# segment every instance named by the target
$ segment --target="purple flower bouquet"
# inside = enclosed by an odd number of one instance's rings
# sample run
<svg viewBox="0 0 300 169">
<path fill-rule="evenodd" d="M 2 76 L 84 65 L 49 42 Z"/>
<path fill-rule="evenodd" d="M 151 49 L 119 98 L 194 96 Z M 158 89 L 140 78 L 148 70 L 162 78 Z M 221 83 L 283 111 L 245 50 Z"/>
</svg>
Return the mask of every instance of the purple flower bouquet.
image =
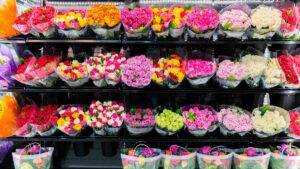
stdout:
<svg viewBox="0 0 300 169">
<path fill-rule="evenodd" d="M 8 86 L 12 85 L 14 80 L 10 77 L 15 74 L 17 68 L 17 64 L 14 59 L 13 55 L 8 46 L 2 44 L 0 50 L 0 88 L 4 87 L 8 87 Z"/>
<path fill-rule="evenodd" d="M 13 142 L 0 141 L 0 163 L 1 165 L 3 161 L 8 153 L 12 151 L 14 145 Z"/>
</svg>

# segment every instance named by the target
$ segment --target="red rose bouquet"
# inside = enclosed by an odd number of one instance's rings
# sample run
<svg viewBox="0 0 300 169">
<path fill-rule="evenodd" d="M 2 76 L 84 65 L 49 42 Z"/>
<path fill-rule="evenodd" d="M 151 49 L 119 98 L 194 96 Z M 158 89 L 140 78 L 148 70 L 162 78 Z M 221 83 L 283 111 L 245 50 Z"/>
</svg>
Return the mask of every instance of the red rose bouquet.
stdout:
<svg viewBox="0 0 300 169">
<path fill-rule="evenodd" d="M 17 117 L 17 122 L 19 127 L 20 128 L 16 130 L 15 133 L 16 136 L 25 137 L 32 137 L 36 135 L 36 133 L 34 129 L 32 128 L 30 124 L 33 123 L 35 115 L 36 115 L 38 111 L 38 107 L 34 104 L 29 104 L 31 105 L 27 105 L 22 108 L 20 113 Z"/>
<path fill-rule="evenodd" d="M 30 33 L 31 29 L 31 17 L 33 9 L 34 8 L 29 8 L 24 11 L 17 17 L 13 26 L 14 28 L 15 29 L 24 35 L 26 35 Z"/>
<path fill-rule="evenodd" d="M 289 132 L 289 136 L 293 137 L 294 138 L 299 139 L 300 137 L 300 109 L 299 107 L 289 111 L 290 121 Z"/>
<path fill-rule="evenodd" d="M 54 22 L 55 12 L 55 8 L 51 6 L 39 6 L 41 7 L 36 7 L 32 12 L 31 19 L 31 23 L 32 27 L 36 32 L 41 33 L 46 37 L 51 37 L 54 35 L 55 31 Z"/>
<path fill-rule="evenodd" d="M 284 55 L 282 55 L 277 58 L 282 70 L 284 74 L 284 87 L 291 88 L 300 88 L 299 76 L 297 71 L 296 66 L 299 63 L 298 60 L 293 57 Z"/>
</svg>

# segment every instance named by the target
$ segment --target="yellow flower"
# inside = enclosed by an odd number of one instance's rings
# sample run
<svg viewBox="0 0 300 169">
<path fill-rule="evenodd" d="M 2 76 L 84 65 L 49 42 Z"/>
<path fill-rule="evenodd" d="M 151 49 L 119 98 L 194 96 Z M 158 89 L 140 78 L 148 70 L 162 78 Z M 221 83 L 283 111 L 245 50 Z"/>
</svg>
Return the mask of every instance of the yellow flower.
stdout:
<svg viewBox="0 0 300 169">
<path fill-rule="evenodd" d="M 71 121 L 70 117 L 66 117 L 65 120 L 66 122 L 70 122 Z"/>
<path fill-rule="evenodd" d="M 157 23 L 161 23 L 162 18 L 159 16 L 154 16 L 154 21 L 152 22 Z"/>
<path fill-rule="evenodd" d="M 152 74 L 152 79 L 155 80 L 157 79 L 157 74 L 155 73 Z"/>
<path fill-rule="evenodd" d="M 72 115 L 73 118 L 75 119 L 79 117 L 79 113 L 78 112 L 74 112 Z"/>
<path fill-rule="evenodd" d="M 167 8 L 162 8 L 161 11 L 166 12 L 170 9 Z"/>
<path fill-rule="evenodd" d="M 155 24 L 154 26 L 153 24 L 153 29 L 156 31 L 160 32 L 162 28 L 163 27 L 159 24 Z"/>
<path fill-rule="evenodd" d="M 159 8 L 152 8 L 153 13 L 158 13 L 160 11 Z"/>
<path fill-rule="evenodd" d="M 86 120 L 90 117 L 86 114 L 84 114 L 84 116 L 83 120 L 86 121 L 88 121 Z"/>
<path fill-rule="evenodd" d="M 77 131 L 81 130 L 82 128 L 83 127 L 79 124 L 77 124 L 73 126 L 73 129 Z"/>
<path fill-rule="evenodd" d="M 65 122 L 66 121 L 62 118 L 60 118 L 57 120 L 57 124 L 59 128 L 60 127 L 64 126 Z"/>
</svg>

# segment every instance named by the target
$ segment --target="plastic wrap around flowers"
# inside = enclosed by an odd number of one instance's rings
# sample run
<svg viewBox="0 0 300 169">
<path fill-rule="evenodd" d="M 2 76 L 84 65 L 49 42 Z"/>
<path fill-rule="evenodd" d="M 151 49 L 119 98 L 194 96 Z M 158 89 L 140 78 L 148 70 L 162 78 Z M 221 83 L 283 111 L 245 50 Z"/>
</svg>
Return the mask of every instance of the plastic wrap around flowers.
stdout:
<svg viewBox="0 0 300 169">
<path fill-rule="evenodd" d="M 100 54 L 93 57 L 91 57 L 86 61 L 89 74 L 94 83 L 97 87 L 101 87 L 106 86 L 106 84 L 112 85 L 114 86 L 119 83 L 121 82 L 121 70 L 123 66 L 126 61 L 126 59 L 123 54 L 118 54 L 113 52 L 111 53 Z"/>
<path fill-rule="evenodd" d="M 267 59 L 267 60 L 265 69 L 263 73 L 262 81 L 264 88 L 272 88 L 277 86 L 281 84 L 282 80 L 282 72 L 279 64 L 277 60 L 277 58 L 271 58 Z"/>
<path fill-rule="evenodd" d="M 216 10 L 212 7 L 203 7 L 199 8 L 193 8 L 187 17 L 187 23 L 189 36 L 193 38 L 205 38 L 209 39 L 213 34 L 219 23 L 219 19 L 217 10 Z"/>
<path fill-rule="evenodd" d="M 289 111 L 290 121 L 289 130 L 289 134 L 288 132 L 289 136 L 290 136 L 297 139 L 300 138 L 300 108 L 296 108 L 294 109 Z"/>
<path fill-rule="evenodd" d="M 171 5 L 169 12 L 170 10 L 171 19 L 172 17 L 170 24 L 170 33 L 171 37 L 176 38 L 180 37 L 184 32 L 185 31 L 186 19 L 188 12 L 186 8 L 181 6 L 173 5 L 172 7 Z"/>
<path fill-rule="evenodd" d="M 282 144 L 282 145 L 274 147 L 270 147 L 272 154 L 271 152 L 270 164 L 271 168 L 276 169 L 286 168 L 287 169 L 297 168 L 300 158 L 300 152 L 298 148 L 297 147 L 285 144 Z"/>
<path fill-rule="evenodd" d="M 155 116 L 156 126 L 155 125 L 155 130 L 161 135 L 166 136 L 170 136 L 175 134 L 183 128 L 184 124 L 184 120 L 182 116 L 170 110 L 166 109 L 164 109 L 161 113 Z"/>
<path fill-rule="evenodd" d="M 232 159 L 233 155 L 233 151 L 232 150 L 222 146 L 213 147 L 205 146 L 197 150 L 197 159 L 199 168 L 210 169 L 208 168 L 221 169 L 231 169 Z"/>
<path fill-rule="evenodd" d="M 193 85 L 204 85 L 212 78 L 216 71 L 216 63 L 213 61 L 204 60 L 200 59 L 191 59 L 187 61 L 185 65 L 185 71 L 186 77 L 190 84 Z"/>
<path fill-rule="evenodd" d="M 151 22 L 153 18 L 153 13 L 150 7 L 137 7 L 131 10 L 129 9 L 124 9 L 121 13 L 121 17 L 122 23 L 125 29 L 127 37 L 140 38 L 148 35 L 150 29 L 149 29 Z"/>
<path fill-rule="evenodd" d="M 141 135 L 146 134 L 152 131 L 154 127 L 155 123 L 155 117 L 151 109 L 149 108 L 144 109 L 142 108 L 131 108 L 126 114 L 125 122 L 127 130 L 132 135 Z"/>
<path fill-rule="evenodd" d="M 219 113 L 218 112 L 218 117 L 220 124 L 220 129 L 221 133 L 225 136 L 233 134 L 237 134 L 241 136 L 243 136 L 249 132 L 253 129 L 253 123 L 252 121 L 250 112 L 248 112 L 248 111 L 235 106 L 220 106 L 222 107 Z"/>
<path fill-rule="evenodd" d="M 137 56 L 129 58 L 124 65 L 123 69 L 121 71 L 122 77 L 122 81 L 127 85 L 131 87 L 141 88 L 145 87 L 149 85 L 151 81 L 152 71 L 151 73 L 152 64 L 150 59 L 146 58 L 146 56 L 144 55 L 139 55 L 141 56 Z"/>
<path fill-rule="evenodd" d="M 171 19 L 172 19 L 169 13 L 170 13 L 168 8 L 152 8 L 152 11 L 154 15 L 153 18 L 151 25 L 151 27 L 157 37 L 161 38 L 165 38 L 168 37 L 169 33 L 169 28 Z"/>
<path fill-rule="evenodd" d="M 240 83 L 240 82 L 246 78 L 248 74 L 248 70 L 247 67 L 242 64 L 238 62 L 233 62 L 229 60 L 225 60 L 220 63 L 219 62 L 218 68 L 216 73 L 217 77 L 217 81 L 218 81 L 221 87 L 226 88 L 233 88 L 237 87 Z"/>
<path fill-rule="evenodd" d="M 283 55 L 277 57 L 277 59 L 280 65 L 282 72 L 283 70 L 284 75 L 283 87 L 289 88 L 296 89 L 300 88 L 300 81 L 299 79 L 298 68 L 300 68 L 300 57 L 295 57 Z"/>
<path fill-rule="evenodd" d="M 270 157 L 270 153 L 271 154 L 269 149 L 264 149 L 256 148 L 248 147 L 250 148 L 236 149 L 234 155 L 234 169 L 246 169 L 250 168 L 260 169 L 267 169 L 269 164 Z"/>
<path fill-rule="evenodd" d="M 32 9 L 31 8 L 24 10 L 16 19 L 14 25 L 13 24 L 14 29 L 15 29 L 24 35 L 26 35 L 30 33 L 31 29 L 31 25 L 30 21 L 32 13 Z"/>
<path fill-rule="evenodd" d="M 0 88 L 9 86 L 14 85 L 14 81 L 12 77 L 16 72 L 17 68 L 17 58 L 13 57 L 15 56 L 13 52 L 10 48 L 12 47 L 5 45 L 1 44 L 3 45 L 0 45 Z"/>
<path fill-rule="evenodd" d="M 164 169 L 173 169 L 177 168 L 184 169 L 194 169 L 196 165 L 196 152 L 194 152 L 192 151 L 176 145 L 171 145 L 169 149 L 162 152 L 162 161 Z"/>
<path fill-rule="evenodd" d="M 191 106 L 186 106 L 182 108 L 183 115 L 185 123 L 190 133 L 195 136 L 204 136 L 207 132 L 211 132 L 215 131 L 218 126 L 218 118 L 215 111 L 212 107 L 208 106 L 196 105 L 189 105 Z"/>
<path fill-rule="evenodd" d="M 275 135 L 282 132 L 285 132 L 289 126 L 290 120 L 289 115 L 287 111 L 279 107 L 268 105 L 265 106 L 260 108 L 258 108 L 254 109 L 252 118 L 254 133 L 255 134 L 259 137 L 266 137 Z"/>
</svg>

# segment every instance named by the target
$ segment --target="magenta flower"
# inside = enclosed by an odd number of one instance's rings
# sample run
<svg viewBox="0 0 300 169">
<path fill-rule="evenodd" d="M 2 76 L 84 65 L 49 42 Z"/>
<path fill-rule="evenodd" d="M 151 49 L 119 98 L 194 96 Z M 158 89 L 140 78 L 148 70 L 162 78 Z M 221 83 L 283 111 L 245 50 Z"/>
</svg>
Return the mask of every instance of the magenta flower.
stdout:
<svg viewBox="0 0 300 169">
<path fill-rule="evenodd" d="M 186 74 L 189 78 L 196 78 L 200 76 L 209 76 L 215 73 L 216 69 L 216 65 L 215 63 L 211 61 L 207 61 L 199 59 L 191 59 L 189 60 L 188 60 L 185 66 Z"/>
<path fill-rule="evenodd" d="M 141 7 L 139 8 L 135 8 L 132 10 L 128 9 L 124 9 L 121 13 L 121 20 L 127 32 L 138 31 L 138 32 L 142 32 L 146 26 L 147 27 L 152 21 L 153 15 L 151 8 L 147 7 Z"/>
<path fill-rule="evenodd" d="M 249 147 L 251 148 L 249 148 L 246 150 L 247 156 L 255 156 L 256 152 L 255 148 Z"/>
<path fill-rule="evenodd" d="M 198 152 L 200 152 L 202 154 L 209 155 L 211 151 L 211 147 L 207 146 L 203 146 L 205 147 L 200 148 Z"/>
</svg>

